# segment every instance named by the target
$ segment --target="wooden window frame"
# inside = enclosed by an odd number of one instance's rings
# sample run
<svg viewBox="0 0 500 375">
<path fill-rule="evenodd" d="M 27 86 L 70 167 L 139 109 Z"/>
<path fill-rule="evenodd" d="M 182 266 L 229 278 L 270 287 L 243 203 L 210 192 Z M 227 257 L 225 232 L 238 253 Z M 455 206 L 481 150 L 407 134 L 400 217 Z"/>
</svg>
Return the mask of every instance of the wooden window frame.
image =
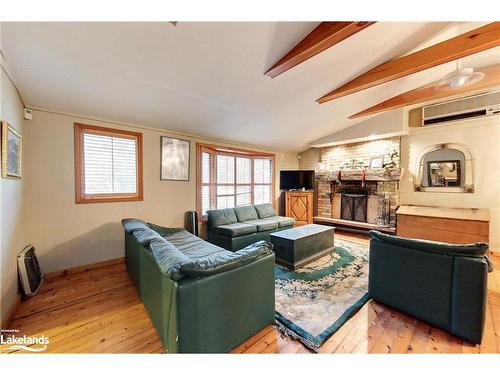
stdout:
<svg viewBox="0 0 500 375">
<path fill-rule="evenodd" d="M 78 123 L 74 123 L 75 159 L 75 200 L 77 204 L 88 203 L 99 203 L 120 202 L 143 201 L 143 154 L 142 133 L 128 131 L 112 128 L 89 125 Z M 85 194 L 84 185 L 85 179 L 83 137 L 84 134 L 92 134 L 103 135 L 117 138 L 134 139 L 136 143 L 136 192 L 131 194 L 127 193 Z"/>
<path fill-rule="evenodd" d="M 215 145 L 202 143 L 197 143 L 196 146 L 196 208 L 199 217 L 199 221 L 203 223 L 208 219 L 202 215 L 201 197 L 202 191 L 202 186 L 214 186 L 215 189 L 211 189 L 211 193 L 210 200 L 216 202 L 216 187 L 219 186 L 235 186 L 235 200 L 236 198 L 236 191 L 238 186 L 250 186 L 251 198 L 252 203 L 254 196 L 253 185 L 270 185 L 271 191 L 271 203 L 275 208 L 275 201 L 274 197 L 276 184 L 276 171 L 275 154 L 229 147 Z M 225 155 L 235 157 L 235 182 L 230 184 L 202 183 L 202 155 L 204 152 L 216 155 Z M 271 159 L 271 184 L 254 184 L 254 167 L 253 160 L 261 158 Z M 251 176 L 250 183 L 237 183 L 236 166 L 236 157 L 245 157 L 252 160 L 250 170 Z M 214 174 L 216 179 L 216 168 L 210 172 Z"/>
</svg>

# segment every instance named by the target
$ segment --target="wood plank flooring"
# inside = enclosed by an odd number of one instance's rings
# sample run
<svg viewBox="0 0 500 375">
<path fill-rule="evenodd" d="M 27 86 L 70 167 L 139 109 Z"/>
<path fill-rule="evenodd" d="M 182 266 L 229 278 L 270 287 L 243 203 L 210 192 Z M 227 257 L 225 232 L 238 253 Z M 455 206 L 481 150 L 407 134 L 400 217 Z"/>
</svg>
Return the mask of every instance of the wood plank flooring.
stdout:
<svg viewBox="0 0 500 375">
<path fill-rule="evenodd" d="M 9 328 L 20 330 L 16 335 L 38 336 L 43 334 L 51 339 L 48 348 L 44 353 L 163 353 L 164 349 L 127 273 L 123 261 L 107 262 L 98 268 L 90 269 L 83 267 L 75 272 L 52 274 L 36 296 L 21 303 Z M 488 288 L 489 292 L 484 339 L 482 345 L 471 345 L 437 328 L 431 326 L 405 314 L 372 301 L 364 306 L 330 338 L 320 348 L 319 353 L 500 353 L 500 269 L 489 274 Z M 268 326 L 235 349 L 232 353 L 312 353 L 299 342 L 281 333 L 273 326 Z M 347 235 L 338 233 L 338 238 L 367 243 L 366 237 L 358 235 Z M 6 350 L 7 344 L 0 347 L 2 353 L 24 353 L 18 350 Z M 500 268 L 500 256 L 494 256 L 493 260 Z"/>
</svg>

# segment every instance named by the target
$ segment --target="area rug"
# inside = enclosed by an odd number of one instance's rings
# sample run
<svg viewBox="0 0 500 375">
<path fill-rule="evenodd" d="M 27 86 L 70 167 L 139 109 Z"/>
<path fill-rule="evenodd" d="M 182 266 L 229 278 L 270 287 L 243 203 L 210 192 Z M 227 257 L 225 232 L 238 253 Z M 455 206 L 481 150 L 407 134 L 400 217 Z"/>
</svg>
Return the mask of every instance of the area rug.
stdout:
<svg viewBox="0 0 500 375">
<path fill-rule="evenodd" d="M 352 316 L 368 301 L 368 246 L 349 241 L 335 239 L 335 251 L 297 270 L 293 271 L 279 265 L 275 266 L 276 322 L 279 329 L 294 338 L 300 341 L 309 348 L 315 351 Z"/>
</svg>

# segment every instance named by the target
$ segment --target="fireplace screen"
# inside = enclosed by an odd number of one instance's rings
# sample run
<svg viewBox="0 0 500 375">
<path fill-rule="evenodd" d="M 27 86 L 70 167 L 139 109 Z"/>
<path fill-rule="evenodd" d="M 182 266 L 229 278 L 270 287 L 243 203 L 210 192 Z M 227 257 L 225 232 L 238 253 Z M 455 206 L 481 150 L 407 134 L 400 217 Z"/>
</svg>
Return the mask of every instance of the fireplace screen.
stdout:
<svg viewBox="0 0 500 375">
<path fill-rule="evenodd" d="M 366 222 L 367 218 L 367 194 L 341 194 L 341 219 L 362 222 Z"/>
</svg>

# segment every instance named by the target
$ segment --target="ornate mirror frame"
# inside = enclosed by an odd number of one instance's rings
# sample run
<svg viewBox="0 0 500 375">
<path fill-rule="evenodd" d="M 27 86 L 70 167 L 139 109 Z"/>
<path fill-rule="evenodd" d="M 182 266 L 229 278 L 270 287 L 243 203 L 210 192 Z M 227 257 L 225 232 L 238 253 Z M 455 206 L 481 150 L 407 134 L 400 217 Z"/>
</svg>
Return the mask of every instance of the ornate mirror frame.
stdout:
<svg viewBox="0 0 500 375">
<path fill-rule="evenodd" d="M 417 172 L 414 176 L 414 190 L 417 192 L 431 192 L 454 193 L 473 193 L 475 189 L 474 184 L 474 159 L 471 150 L 462 144 L 450 143 L 443 143 L 430 146 L 422 150 L 417 159 L 417 162 L 415 170 Z M 444 149 L 457 150 L 465 156 L 464 173 L 464 182 L 463 186 L 457 187 L 434 187 L 424 186 L 422 182 L 424 175 L 425 156 L 429 153 L 437 150 L 441 150 Z"/>
</svg>

